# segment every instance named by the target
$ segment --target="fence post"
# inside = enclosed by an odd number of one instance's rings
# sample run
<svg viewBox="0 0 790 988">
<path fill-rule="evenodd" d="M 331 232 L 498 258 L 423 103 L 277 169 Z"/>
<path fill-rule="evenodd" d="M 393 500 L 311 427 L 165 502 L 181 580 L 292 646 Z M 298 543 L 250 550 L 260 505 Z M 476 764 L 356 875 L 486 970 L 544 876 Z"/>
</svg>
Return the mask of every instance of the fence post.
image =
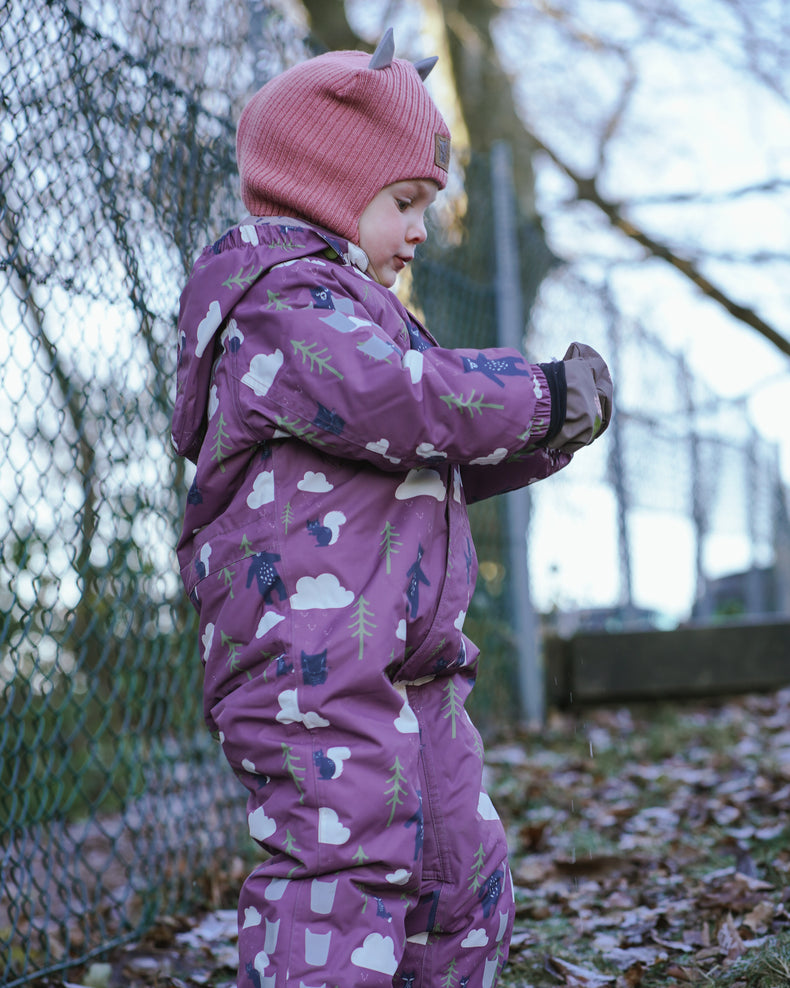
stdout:
<svg viewBox="0 0 790 988">
<path fill-rule="evenodd" d="M 713 603 L 705 574 L 704 559 L 704 547 L 707 534 L 707 511 L 701 489 L 703 478 L 700 450 L 701 440 L 695 400 L 693 392 L 693 376 L 685 359 L 679 356 L 677 362 L 685 398 L 687 420 L 690 425 L 689 445 L 690 459 L 690 499 L 691 517 L 694 529 L 695 547 L 695 598 L 692 606 L 699 618 L 709 620 L 713 613 Z"/>
<path fill-rule="evenodd" d="M 505 495 L 512 624 L 515 636 L 518 665 L 518 682 L 521 714 L 532 725 L 541 725 L 545 718 L 545 688 L 538 625 L 530 591 L 528 560 L 528 538 L 530 507 L 530 496 L 527 487 Z M 498 344 L 522 351 L 525 326 L 520 280 L 519 248 L 515 218 L 517 210 L 513 183 L 511 149 L 507 143 L 497 142 L 490 151 L 496 275 L 495 282 Z"/>
<path fill-rule="evenodd" d="M 633 573 L 629 521 L 631 507 L 630 486 L 623 440 L 622 422 L 628 413 L 613 414 L 610 426 L 610 442 L 607 469 L 608 478 L 614 490 L 617 508 L 617 536 L 620 585 L 620 599 L 624 605 L 626 619 L 630 621 L 635 613 L 633 593 Z M 620 370 L 621 340 L 619 329 L 619 316 L 612 300 L 609 285 L 600 295 L 607 317 L 609 354 L 608 359 L 615 385 L 621 380 Z"/>
</svg>

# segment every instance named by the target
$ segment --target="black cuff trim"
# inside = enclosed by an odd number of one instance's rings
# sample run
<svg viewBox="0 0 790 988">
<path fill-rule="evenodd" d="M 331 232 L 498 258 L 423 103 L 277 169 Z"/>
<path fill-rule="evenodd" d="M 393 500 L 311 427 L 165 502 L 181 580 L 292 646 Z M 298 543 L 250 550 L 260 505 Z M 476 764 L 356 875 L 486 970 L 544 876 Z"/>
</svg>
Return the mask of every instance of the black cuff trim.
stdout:
<svg viewBox="0 0 790 988">
<path fill-rule="evenodd" d="M 567 388 L 564 361 L 554 361 L 550 363 L 543 363 L 539 365 L 545 376 L 549 387 L 551 399 L 551 412 L 549 428 L 545 436 L 537 445 L 541 446 L 545 445 L 558 434 L 565 422 L 567 410 Z"/>
</svg>

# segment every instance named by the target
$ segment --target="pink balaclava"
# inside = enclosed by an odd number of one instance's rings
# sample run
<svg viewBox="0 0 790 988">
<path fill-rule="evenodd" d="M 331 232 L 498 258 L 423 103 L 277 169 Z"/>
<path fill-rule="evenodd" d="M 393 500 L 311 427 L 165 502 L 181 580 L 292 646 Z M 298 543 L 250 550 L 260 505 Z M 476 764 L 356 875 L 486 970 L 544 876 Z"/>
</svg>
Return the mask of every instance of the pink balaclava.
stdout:
<svg viewBox="0 0 790 988">
<path fill-rule="evenodd" d="M 307 219 L 358 244 L 358 221 L 364 209 L 383 186 L 409 179 L 432 179 L 441 189 L 446 185 L 450 151 L 450 135 L 446 124 L 423 84 L 436 59 L 428 59 L 416 64 L 394 58 L 394 44 L 390 28 L 372 57 L 359 51 L 330 52 L 293 67 L 265 84 L 249 101 L 241 114 L 237 132 L 237 153 L 243 203 L 253 216 L 283 215 Z"/>
</svg>

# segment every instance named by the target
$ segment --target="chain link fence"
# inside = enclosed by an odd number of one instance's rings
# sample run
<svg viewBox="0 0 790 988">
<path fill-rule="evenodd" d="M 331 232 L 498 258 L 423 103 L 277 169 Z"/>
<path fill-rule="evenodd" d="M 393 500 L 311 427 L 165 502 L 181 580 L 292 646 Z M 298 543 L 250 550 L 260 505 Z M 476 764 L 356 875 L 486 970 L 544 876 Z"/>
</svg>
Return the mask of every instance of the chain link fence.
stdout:
<svg viewBox="0 0 790 988">
<path fill-rule="evenodd" d="M 10 988 L 126 939 L 159 915 L 190 909 L 203 895 L 210 870 L 244 845 L 238 787 L 201 723 L 201 669 L 196 657 L 196 625 L 172 564 L 185 469 L 171 454 L 169 435 L 177 294 L 196 248 L 233 213 L 233 126 L 203 110 L 171 83 L 79 18 L 69 6 L 40 2 L 6 6 L 0 14 L 2 93 L 0 383 L 0 980 Z"/>
<path fill-rule="evenodd" d="M 188 477 L 169 445 L 177 293 L 199 248 L 237 218 L 233 114 L 208 110 L 148 59 L 132 52 L 98 16 L 88 26 L 73 3 L 31 0 L 0 11 L 2 98 L 0 180 L 0 949 L 0 981 L 10 988 L 65 968 L 134 937 L 158 915 L 188 911 L 204 900 L 214 873 L 236 854 L 253 852 L 243 830 L 243 794 L 203 726 L 195 621 L 174 568 L 174 549 Z M 736 531 L 759 562 L 775 566 L 775 547 L 787 543 L 787 522 L 772 450 L 755 439 L 741 410 L 718 406 L 659 343 L 631 330 L 627 344 L 602 292 L 570 281 L 535 229 L 518 230 L 526 315 L 534 309 L 529 342 L 544 359 L 556 340 L 578 336 L 557 314 L 551 295 L 571 291 L 576 306 L 583 303 L 602 349 L 623 363 L 633 349 L 646 377 L 623 396 L 607 450 L 554 479 L 550 495 L 533 495 L 529 567 L 542 588 L 541 611 L 601 604 L 599 587 L 570 601 L 552 586 L 568 560 L 554 559 L 540 539 L 561 525 L 572 529 L 581 500 L 593 501 L 607 542 L 605 610 L 632 609 L 640 551 L 634 520 L 643 509 L 672 513 L 690 530 L 689 560 L 678 560 L 706 585 L 705 541 L 718 530 Z M 466 184 L 483 213 L 469 217 L 475 236 L 455 245 L 438 237 L 413 272 L 414 300 L 447 345 L 488 346 L 497 340 L 488 160 L 472 160 Z M 476 702 L 478 718 L 515 721 L 519 715 L 513 668 L 514 634 L 507 594 L 509 530 L 501 503 L 493 501 L 472 509 L 482 575 L 467 625 L 487 659 Z M 674 389 L 649 390 L 651 374 L 675 382 Z M 551 332 L 538 314 L 546 307 L 555 313 Z M 700 602 L 709 613 L 716 603 L 702 592 Z M 654 403 L 658 392 L 667 406 L 662 415 Z M 283 53 L 272 50 L 273 72 Z"/>
</svg>

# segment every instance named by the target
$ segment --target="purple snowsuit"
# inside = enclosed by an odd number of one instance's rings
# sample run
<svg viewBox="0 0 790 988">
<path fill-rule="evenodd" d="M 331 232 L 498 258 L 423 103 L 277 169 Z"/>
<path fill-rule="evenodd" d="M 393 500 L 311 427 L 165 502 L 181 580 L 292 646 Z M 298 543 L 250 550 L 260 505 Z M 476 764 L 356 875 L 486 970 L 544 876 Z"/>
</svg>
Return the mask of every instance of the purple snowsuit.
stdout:
<svg viewBox="0 0 790 988">
<path fill-rule="evenodd" d="M 569 455 L 530 446 L 547 431 L 551 403 L 543 373 L 514 350 L 441 349 L 393 294 L 354 267 L 355 246 L 297 221 L 249 219 L 203 251 L 182 294 L 174 441 L 177 451 L 197 463 L 178 552 L 184 586 L 199 612 L 206 720 L 248 792 L 249 832 L 271 855 L 246 879 L 239 905 L 240 988 L 387 986 L 492 988 L 506 957 L 514 916 L 504 830 L 482 785 L 482 743 L 463 706 L 475 677 L 477 650 L 461 631 L 477 572 L 465 503 L 544 478 L 569 462 Z"/>
</svg>

